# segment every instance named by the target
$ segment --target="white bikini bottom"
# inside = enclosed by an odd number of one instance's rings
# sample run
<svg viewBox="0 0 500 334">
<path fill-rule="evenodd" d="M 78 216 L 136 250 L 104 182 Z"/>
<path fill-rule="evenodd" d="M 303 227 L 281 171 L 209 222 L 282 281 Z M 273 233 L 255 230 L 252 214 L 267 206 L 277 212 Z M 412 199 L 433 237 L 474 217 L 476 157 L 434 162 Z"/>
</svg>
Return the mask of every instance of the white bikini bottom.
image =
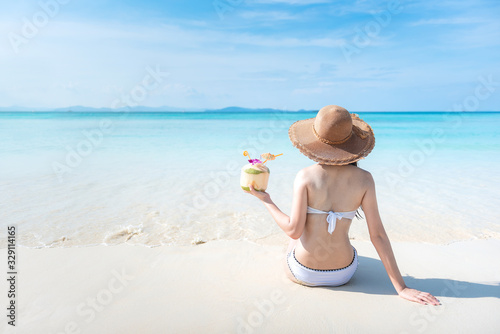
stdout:
<svg viewBox="0 0 500 334">
<path fill-rule="evenodd" d="M 291 272 L 293 275 L 301 284 L 309 286 L 339 286 L 347 283 L 351 279 L 358 267 L 358 258 L 356 249 L 353 246 L 354 254 L 352 262 L 347 266 L 343 268 L 329 270 L 313 269 L 303 265 L 295 258 L 295 246 L 287 256 L 287 262 Z"/>
</svg>

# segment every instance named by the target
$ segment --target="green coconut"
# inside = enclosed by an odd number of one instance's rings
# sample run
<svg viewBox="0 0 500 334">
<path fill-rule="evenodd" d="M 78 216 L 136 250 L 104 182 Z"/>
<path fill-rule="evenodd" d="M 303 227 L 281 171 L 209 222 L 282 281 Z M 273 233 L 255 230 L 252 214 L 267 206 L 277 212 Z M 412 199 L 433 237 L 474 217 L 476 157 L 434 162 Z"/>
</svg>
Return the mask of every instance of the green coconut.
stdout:
<svg viewBox="0 0 500 334">
<path fill-rule="evenodd" d="M 244 170 L 245 173 L 252 174 L 260 174 L 265 172 L 257 169 L 250 168 L 248 168 Z M 269 169 L 267 167 L 267 173 L 270 173 Z"/>
<path fill-rule="evenodd" d="M 250 191 L 250 188 L 249 187 L 241 186 L 242 189 L 246 191 Z M 254 190 L 258 191 L 262 191 L 263 190 L 257 189 L 254 188 Z"/>
</svg>

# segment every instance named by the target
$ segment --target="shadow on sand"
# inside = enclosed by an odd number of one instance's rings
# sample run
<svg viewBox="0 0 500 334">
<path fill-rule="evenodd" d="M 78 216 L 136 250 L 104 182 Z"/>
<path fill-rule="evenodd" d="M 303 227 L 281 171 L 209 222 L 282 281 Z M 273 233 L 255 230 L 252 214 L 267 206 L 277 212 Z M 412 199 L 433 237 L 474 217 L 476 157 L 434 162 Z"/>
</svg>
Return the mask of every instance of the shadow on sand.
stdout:
<svg viewBox="0 0 500 334">
<path fill-rule="evenodd" d="M 500 298 L 500 285 L 497 281 L 490 284 L 475 283 L 443 278 L 416 278 L 409 276 L 404 276 L 404 280 L 409 287 L 431 293 L 437 297 L 473 298 L 488 297 L 493 297 Z M 344 291 L 359 292 L 369 294 L 394 295 L 396 293 L 381 261 L 367 257 L 359 256 L 359 265 L 357 270 L 350 282 L 345 285 L 337 287 L 315 287 L 337 291 L 339 290 Z"/>
</svg>

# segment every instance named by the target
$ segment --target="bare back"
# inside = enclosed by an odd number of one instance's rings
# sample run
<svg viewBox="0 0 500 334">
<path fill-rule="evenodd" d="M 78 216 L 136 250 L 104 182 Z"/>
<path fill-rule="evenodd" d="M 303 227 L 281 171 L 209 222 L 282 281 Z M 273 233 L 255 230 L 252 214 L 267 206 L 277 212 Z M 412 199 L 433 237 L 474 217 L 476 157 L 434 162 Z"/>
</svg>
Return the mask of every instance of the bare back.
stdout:
<svg viewBox="0 0 500 334">
<path fill-rule="evenodd" d="M 353 165 L 337 166 L 316 164 L 302 170 L 307 189 L 307 206 L 324 211 L 344 212 L 357 210 L 360 206 L 367 188 L 367 177 L 369 173 Z M 352 220 L 345 218 L 338 221 L 332 234 L 328 233 L 328 224 L 326 220 L 326 214 L 307 214 L 304 230 L 296 247 L 295 253 L 298 260 L 307 267 L 318 269 L 335 269 L 344 267 L 350 264 L 354 254 L 348 235 L 349 230 Z"/>
</svg>

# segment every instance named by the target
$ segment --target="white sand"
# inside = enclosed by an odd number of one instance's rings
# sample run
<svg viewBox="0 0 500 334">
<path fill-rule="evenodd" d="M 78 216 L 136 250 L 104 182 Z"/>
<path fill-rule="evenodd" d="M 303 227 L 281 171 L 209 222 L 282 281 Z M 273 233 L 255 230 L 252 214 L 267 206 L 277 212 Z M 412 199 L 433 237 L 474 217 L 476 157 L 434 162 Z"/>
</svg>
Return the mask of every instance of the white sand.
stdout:
<svg viewBox="0 0 500 334">
<path fill-rule="evenodd" d="M 296 333 L 500 333 L 500 267 L 497 262 L 500 255 L 500 240 L 495 239 L 458 242 L 447 245 L 393 243 L 395 254 L 407 285 L 433 293 L 442 301 L 442 306 L 426 306 L 406 301 L 397 296 L 373 247 L 369 242 L 352 241 L 360 254 L 358 270 L 350 284 L 336 288 L 309 288 L 289 282 L 284 273 L 282 263 L 287 241 L 283 235 L 256 243 L 232 241 L 217 241 L 195 246 L 165 246 L 154 248 L 128 245 L 63 248 L 30 249 L 19 247 L 18 315 L 16 328 L 7 325 L 7 317 L 2 316 L 0 332 L 7 333 Z M 6 301 L 6 281 L 2 280 L 0 290 Z"/>
</svg>

